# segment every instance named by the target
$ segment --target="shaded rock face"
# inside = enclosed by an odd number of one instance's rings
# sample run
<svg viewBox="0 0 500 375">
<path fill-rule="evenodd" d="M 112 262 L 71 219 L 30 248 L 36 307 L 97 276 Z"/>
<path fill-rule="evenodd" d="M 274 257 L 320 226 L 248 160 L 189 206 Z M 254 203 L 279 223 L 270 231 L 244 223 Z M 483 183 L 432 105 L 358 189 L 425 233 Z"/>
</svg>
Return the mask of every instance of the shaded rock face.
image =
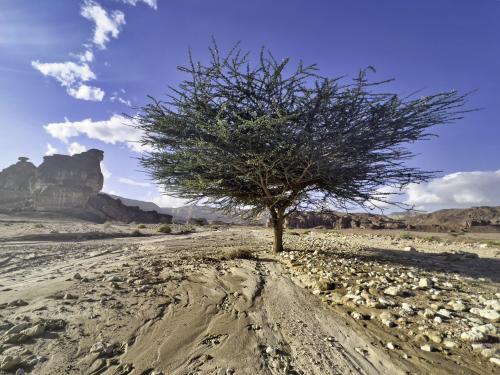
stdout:
<svg viewBox="0 0 500 375">
<path fill-rule="evenodd" d="M 101 193 L 90 197 L 86 208 L 91 212 L 96 215 L 97 219 L 96 221 L 116 220 L 128 223 L 132 222 L 145 223 L 172 223 L 172 216 L 164 214 L 160 214 L 156 211 L 144 211 L 137 207 L 131 207 L 123 204 L 120 199 L 113 198 L 106 194 Z"/>
<path fill-rule="evenodd" d="M 90 197 L 97 194 L 103 188 L 103 177 L 100 167 L 100 163 L 103 159 L 103 152 L 99 150 L 93 149 L 82 153 L 71 156 L 65 155 L 54 155 L 44 157 L 44 162 L 36 169 L 36 178 L 32 188 L 34 210 L 48 211 L 61 210 L 85 207 Z"/>
<path fill-rule="evenodd" d="M 7 208 L 23 207 L 31 205 L 30 204 L 31 193 L 30 188 L 35 178 L 37 169 L 34 164 L 28 161 L 28 158 L 20 157 L 17 163 L 8 167 L 0 172 L 0 206 Z"/>
</svg>

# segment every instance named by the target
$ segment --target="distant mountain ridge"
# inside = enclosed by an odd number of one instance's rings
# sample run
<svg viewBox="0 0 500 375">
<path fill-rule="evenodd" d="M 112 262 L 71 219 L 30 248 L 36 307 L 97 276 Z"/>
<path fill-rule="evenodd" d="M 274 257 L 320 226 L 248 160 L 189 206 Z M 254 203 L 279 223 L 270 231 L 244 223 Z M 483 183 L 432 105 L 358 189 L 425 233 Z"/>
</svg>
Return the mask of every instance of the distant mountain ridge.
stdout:
<svg viewBox="0 0 500 375">
<path fill-rule="evenodd" d="M 121 197 L 116 195 L 107 194 L 116 199 L 120 199 L 123 204 L 131 207 L 136 206 L 146 211 L 150 211 L 153 210 L 159 212 L 157 213 L 172 215 L 174 222 L 184 223 L 193 218 L 200 219 L 205 219 L 209 222 L 223 222 L 231 224 L 243 224 L 248 222 L 237 215 L 234 216 L 228 215 L 216 209 L 205 206 L 199 206 L 195 205 L 183 206 L 175 208 L 169 207 L 161 207 L 152 202 L 138 200 Z"/>
<path fill-rule="evenodd" d="M 445 231 L 454 230 L 481 231 L 500 231 L 500 206 L 483 206 L 461 209 L 444 209 L 429 213 L 415 215 L 404 218 L 404 221 L 408 224 L 419 230 Z"/>
<path fill-rule="evenodd" d="M 494 207 L 485 206 L 462 209 L 444 209 L 429 213 L 409 212 L 398 212 L 386 216 L 373 214 L 364 215 L 352 213 L 350 215 L 364 226 L 401 228 L 401 222 L 405 224 L 407 229 L 442 232 L 449 231 L 490 231 L 495 232 L 500 231 L 500 206 Z M 110 195 L 114 198 L 120 199 L 125 206 L 136 206 L 146 211 L 154 210 L 162 214 L 172 215 L 174 222 L 185 223 L 191 218 L 204 219 L 210 222 L 223 222 L 231 224 L 246 224 L 250 222 L 237 215 L 231 216 L 210 207 L 193 205 L 175 208 L 159 207 L 156 203 L 137 200 Z M 290 220 L 290 227 L 312 227 L 324 224 L 324 214 L 309 212 L 309 220 L 300 220 L 303 222 L 298 224 L 296 218 Z M 253 223 L 264 224 L 265 220 L 261 218 Z M 370 225 L 362 223 L 370 221 Z M 385 222 L 384 226 L 379 224 Z"/>
</svg>

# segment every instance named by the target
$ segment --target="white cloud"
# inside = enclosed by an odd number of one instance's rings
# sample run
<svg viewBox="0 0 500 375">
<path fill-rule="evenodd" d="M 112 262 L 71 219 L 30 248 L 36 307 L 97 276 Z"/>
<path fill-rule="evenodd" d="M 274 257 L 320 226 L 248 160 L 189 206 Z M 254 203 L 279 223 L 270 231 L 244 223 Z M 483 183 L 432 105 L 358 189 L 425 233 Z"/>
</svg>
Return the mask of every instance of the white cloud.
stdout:
<svg viewBox="0 0 500 375">
<path fill-rule="evenodd" d="M 71 155 L 78 154 L 87 151 L 87 148 L 83 145 L 82 145 L 77 142 L 72 142 L 68 147 L 68 153 Z"/>
<path fill-rule="evenodd" d="M 500 205 L 500 170 L 495 171 L 485 171 L 459 172 L 446 175 L 421 184 L 411 184 L 406 188 L 407 199 L 406 203 L 414 205 L 419 209 L 430 210 L 445 208 L 463 208 L 475 206 L 493 206 Z"/>
<path fill-rule="evenodd" d="M 123 3 L 135 6 L 139 3 L 142 2 L 154 9 L 157 9 L 157 0 L 117 0 Z"/>
<path fill-rule="evenodd" d="M 82 83 L 96 78 L 97 77 L 86 62 L 78 63 L 69 61 L 60 63 L 42 63 L 38 61 L 32 61 L 32 66 L 45 76 L 51 77 L 57 80 L 66 90 L 69 95 L 78 99 L 94 101 L 102 101 L 105 94 L 103 90 L 97 87 L 93 87 Z"/>
<path fill-rule="evenodd" d="M 75 122 L 66 121 L 61 123 L 51 123 L 44 126 L 45 130 L 53 137 L 65 143 L 69 143 L 69 139 L 81 135 L 85 135 L 91 139 L 99 140 L 105 143 L 112 144 L 125 143 L 132 151 L 139 152 L 150 151 L 150 148 L 142 146 L 139 142 L 143 135 L 142 131 L 134 127 L 132 121 L 128 118 L 121 115 L 113 115 L 109 120 L 97 121 L 93 121 L 90 118 Z"/>
<path fill-rule="evenodd" d="M 86 100 L 91 101 L 102 101 L 105 94 L 103 90 L 97 87 L 90 86 L 83 84 L 75 88 L 68 88 L 68 94 L 78 99 Z"/>
<path fill-rule="evenodd" d="M 63 87 L 70 87 L 80 82 L 85 82 L 96 78 L 95 75 L 86 63 L 78 64 L 70 61 L 59 63 L 42 63 L 38 61 L 32 61 L 32 66 L 46 76 L 54 77 Z"/>
<path fill-rule="evenodd" d="M 85 0 L 85 1 L 81 9 L 81 15 L 85 18 L 95 23 L 93 41 L 99 48 L 104 49 L 106 48 L 106 43 L 110 41 L 110 37 L 117 38 L 121 30 L 121 28 L 125 23 L 125 16 L 123 12 L 117 10 L 109 13 L 96 2 L 89 0 Z"/>
<path fill-rule="evenodd" d="M 56 148 L 49 143 L 47 145 L 47 150 L 45 154 L 47 156 L 53 155 L 58 152 L 57 148 Z"/>
<path fill-rule="evenodd" d="M 148 187 L 152 186 L 148 183 L 146 182 L 141 182 L 133 180 L 126 178 L 121 178 L 121 177 L 117 180 L 121 183 L 133 186 L 142 187 Z"/>
</svg>

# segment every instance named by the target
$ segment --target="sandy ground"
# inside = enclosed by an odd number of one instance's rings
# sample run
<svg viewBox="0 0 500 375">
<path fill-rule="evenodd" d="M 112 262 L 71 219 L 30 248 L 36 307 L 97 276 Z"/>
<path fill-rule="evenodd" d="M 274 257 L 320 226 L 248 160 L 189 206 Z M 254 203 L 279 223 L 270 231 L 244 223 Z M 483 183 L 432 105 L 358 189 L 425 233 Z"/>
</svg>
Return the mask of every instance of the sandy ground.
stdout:
<svg viewBox="0 0 500 375">
<path fill-rule="evenodd" d="M 178 234 L 158 235 L 157 226 L 149 225 L 141 229 L 144 237 L 131 236 L 137 225 L 104 224 L 97 225 L 71 221 L 15 219 L 2 216 L 0 220 L 0 369 L 7 373 L 60 374 L 369 374 L 492 374 L 499 370 L 495 363 L 461 345 L 449 355 L 439 350 L 428 352 L 419 349 L 419 344 L 406 341 L 391 328 L 351 318 L 349 305 L 330 304 L 328 291 L 316 291 L 307 280 L 318 280 L 299 260 L 317 250 L 327 253 L 323 245 L 301 250 L 300 246 L 292 246 L 298 259 L 290 259 L 292 252 L 277 257 L 269 253 L 271 233 L 266 229 L 240 227 L 212 229 L 205 228 L 190 234 Z M 483 281 L 475 286 L 494 296 L 498 292 L 497 253 L 469 248 L 471 252 L 483 252 L 490 261 L 489 274 L 469 272 L 471 282 Z M 354 248 L 368 244 L 399 249 L 406 244 L 370 234 L 336 235 L 336 239 L 353 242 Z M 228 255 L 238 249 L 251 250 L 256 259 L 229 259 Z M 294 244 L 295 238 L 310 239 L 310 233 L 287 235 L 289 242 Z M 398 342 L 396 350 L 387 349 L 387 340 Z M 496 331 L 488 336 L 489 342 L 497 345 Z"/>
</svg>

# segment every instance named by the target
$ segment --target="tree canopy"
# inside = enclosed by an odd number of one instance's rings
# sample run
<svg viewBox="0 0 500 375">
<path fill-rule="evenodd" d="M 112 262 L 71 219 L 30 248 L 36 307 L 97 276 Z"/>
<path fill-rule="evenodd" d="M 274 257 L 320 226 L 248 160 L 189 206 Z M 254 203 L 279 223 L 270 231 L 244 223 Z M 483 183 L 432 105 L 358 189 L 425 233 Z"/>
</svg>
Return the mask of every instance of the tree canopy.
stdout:
<svg viewBox="0 0 500 375">
<path fill-rule="evenodd" d="M 269 51 L 262 49 L 256 63 L 252 64 L 250 53 L 243 53 L 238 45 L 223 56 L 215 44 L 210 49 L 210 61 L 206 64 L 194 61 L 190 55 L 190 64 L 178 69 L 189 77 L 176 87 L 172 87 L 167 100 L 161 101 L 153 98 L 136 116 L 137 126 L 144 131 L 143 145 L 151 146 L 152 151 L 141 158 L 141 163 L 156 181 L 172 194 L 195 201 L 203 198 L 222 208 L 252 207 L 255 212 L 268 211 L 274 223 L 275 235 L 274 251 L 281 251 L 284 218 L 300 208 L 318 206 L 374 205 L 387 201 L 388 193 L 380 189 L 386 187 L 400 188 L 410 183 L 420 183 L 432 177 L 433 173 L 408 166 L 407 161 L 415 155 L 407 148 L 409 143 L 430 138 L 430 126 L 448 123 L 461 118 L 466 95 L 451 91 L 417 98 L 382 92 L 383 85 L 390 81 L 369 82 L 367 76 L 374 68 L 363 69 L 350 83 L 343 83 L 344 79 L 323 77 L 316 66 L 299 64 L 293 69 L 288 58 L 278 62 Z"/>
</svg>

